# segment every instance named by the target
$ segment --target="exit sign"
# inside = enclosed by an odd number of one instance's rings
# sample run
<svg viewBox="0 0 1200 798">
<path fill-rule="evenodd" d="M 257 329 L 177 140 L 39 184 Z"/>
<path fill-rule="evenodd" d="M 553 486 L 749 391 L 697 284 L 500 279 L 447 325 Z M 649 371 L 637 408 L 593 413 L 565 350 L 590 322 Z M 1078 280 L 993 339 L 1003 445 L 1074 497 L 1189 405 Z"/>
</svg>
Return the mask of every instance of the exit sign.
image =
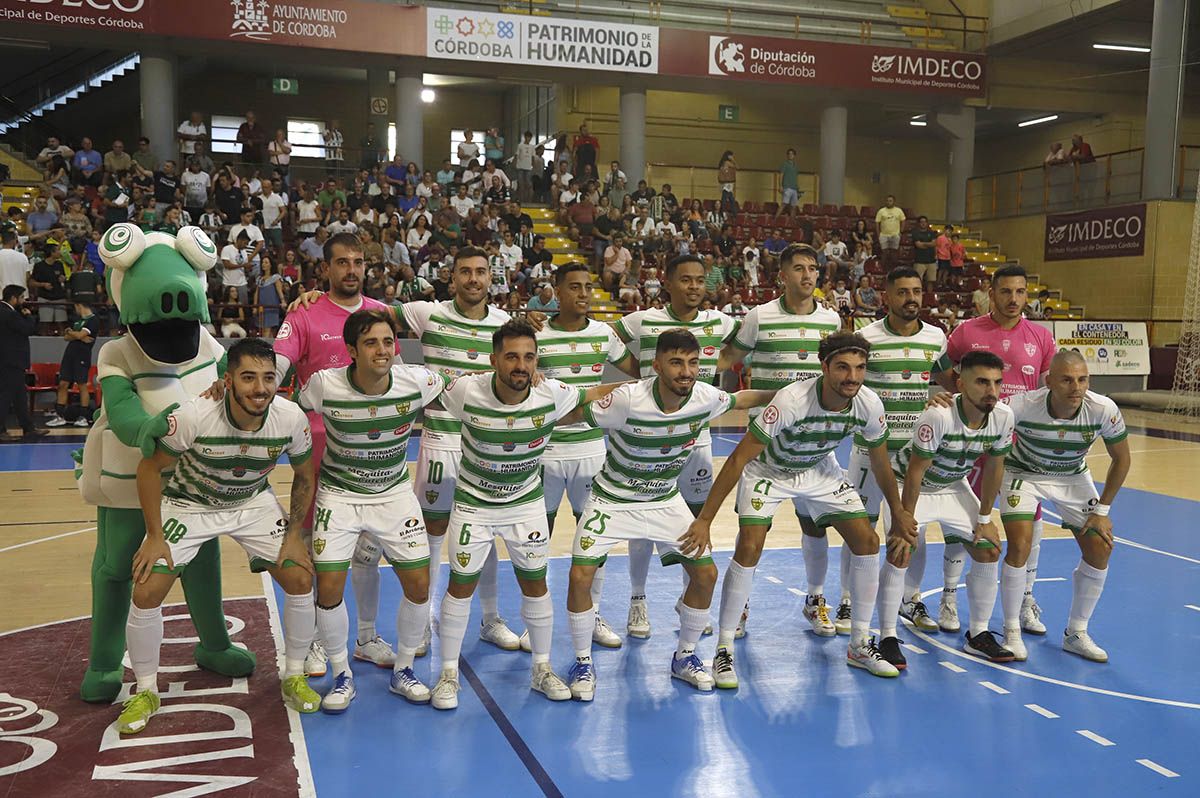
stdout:
<svg viewBox="0 0 1200 798">
<path fill-rule="evenodd" d="M 719 121 L 728 122 L 739 122 L 739 106 L 733 105 L 719 105 L 718 116 Z"/>
<path fill-rule="evenodd" d="M 289 78 L 274 78 L 272 81 L 272 89 L 274 94 L 283 95 L 298 95 L 299 84 L 298 80 Z"/>
</svg>

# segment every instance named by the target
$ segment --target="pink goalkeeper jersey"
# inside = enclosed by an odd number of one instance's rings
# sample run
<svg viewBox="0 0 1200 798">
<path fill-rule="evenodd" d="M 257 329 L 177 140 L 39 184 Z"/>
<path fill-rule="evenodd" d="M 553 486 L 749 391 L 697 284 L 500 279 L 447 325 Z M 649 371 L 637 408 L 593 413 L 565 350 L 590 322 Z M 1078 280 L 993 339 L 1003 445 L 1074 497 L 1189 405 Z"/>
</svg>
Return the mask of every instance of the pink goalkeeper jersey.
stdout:
<svg viewBox="0 0 1200 798">
<path fill-rule="evenodd" d="M 1056 352 L 1056 342 L 1051 332 L 1042 326 L 1023 317 L 1014 328 L 1007 330 L 1001 328 L 990 314 L 964 321 L 956 327 L 949 337 L 946 356 L 955 367 L 968 352 L 976 350 L 989 351 L 1001 357 L 1005 364 L 1001 390 L 1001 398 L 1034 390 L 1041 386 L 1044 374 L 1049 370 L 1051 360 Z"/>
<path fill-rule="evenodd" d="M 350 358 L 343 341 L 342 331 L 346 320 L 354 311 L 336 304 L 325 294 L 309 307 L 297 309 L 289 313 L 280 327 L 274 342 L 276 353 L 287 358 L 299 379 L 300 387 L 304 387 L 313 373 L 326 369 L 343 367 L 350 364 Z M 390 308 L 382 302 L 363 296 L 360 309 L 376 309 L 391 312 Z"/>
</svg>

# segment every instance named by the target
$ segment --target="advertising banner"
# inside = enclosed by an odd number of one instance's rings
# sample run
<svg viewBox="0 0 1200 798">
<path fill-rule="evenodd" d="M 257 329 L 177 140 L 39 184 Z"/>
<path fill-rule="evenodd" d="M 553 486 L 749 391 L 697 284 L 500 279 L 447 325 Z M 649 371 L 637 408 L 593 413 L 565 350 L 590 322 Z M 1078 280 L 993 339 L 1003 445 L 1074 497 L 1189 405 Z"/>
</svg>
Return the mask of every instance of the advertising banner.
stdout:
<svg viewBox="0 0 1200 798">
<path fill-rule="evenodd" d="M 1145 250 L 1146 204 L 1114 206 L 1067 214 L 1047 214 L 1045 224 L 1044 259 L 1050 261 L 1142 256 Z"/>
<path fill-rule="evenodd" d="M 1145 322 L 1100 321 L 1082 320 L 1078 321 L 1054 321 L 1054 332 L 1057 345 L 1060 349 L 1069 349 L 1077 351 L 1087 360 L 1090 375 L 1146 375 L 1150 373 L 1150 360 L 1147 329 Z"/>
</svg>

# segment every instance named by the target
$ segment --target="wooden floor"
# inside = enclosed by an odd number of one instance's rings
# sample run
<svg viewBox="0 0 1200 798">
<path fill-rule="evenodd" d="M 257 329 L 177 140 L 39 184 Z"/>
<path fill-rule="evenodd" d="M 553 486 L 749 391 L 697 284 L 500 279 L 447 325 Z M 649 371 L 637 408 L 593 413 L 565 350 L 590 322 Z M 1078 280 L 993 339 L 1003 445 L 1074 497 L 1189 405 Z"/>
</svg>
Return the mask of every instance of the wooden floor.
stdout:
<svg viewBox="0 0 1200 798">
<path fill-rule="evenodd" d="M 0 526 L 0 605 L 8 609 L 0 620 L 1 632 L 90 614 L 89 572 L 94 542 L 94 509 L 82 503 L 70 470 L 4 472 L 0 484 L 0 498 L 6 511 Z M 1200 501 L 1200 443 L 1134 433 L 1129 438 L 1134 459 L 1127 487 L 1158 494 Z M 244 554 L 238 545 L 227 539 L 223 541 L 224 589 L 226 597 L 262 595 L 261 579 L 249 573 Z M 1126 418 L 1131 427 L 1199 435 L 1200 426 L 1186 424 L 1153 412 L 1126 411 Z M 800 546 L 800 527 L 793 513 L 780 512 L 767 544 L 775 548 Z M 714 527 L 714 546 L 719 549 L 732 549 L 737 529 L 731 497 L 725 504 Z M 559 514 L 552 544 L 552 555 L 569 555 L 574 529 L 570 513 L 565 506 Z M 1101 445 L 1096 445 L 1089 461 L 1096 479 L 1102 480 L 1109 460 Z M 281 499 L 288 493 L 290 469 L 278 468 L 272 480 Z M 745 425 L 744 417 L 732 412 L 717 423 L 725 427 Z M 1068 534 L 1059 528 L 1048 526 L 1047 534 L 1056 536 Z M 740 438 L 740 434 L 721 436 L 728 445 Z M 168 601 L 183 600 L 175 594 Z M 935 532 L 930 539 L 941 540 Z"/>
</svg>

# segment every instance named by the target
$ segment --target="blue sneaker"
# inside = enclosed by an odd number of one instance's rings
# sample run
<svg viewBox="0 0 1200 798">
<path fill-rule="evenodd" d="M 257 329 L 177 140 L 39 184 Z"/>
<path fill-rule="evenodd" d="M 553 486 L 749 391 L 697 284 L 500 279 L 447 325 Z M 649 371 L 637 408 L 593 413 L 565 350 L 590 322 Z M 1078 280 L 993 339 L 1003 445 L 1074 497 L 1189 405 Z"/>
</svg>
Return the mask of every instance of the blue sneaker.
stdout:
<svg viewBox="0 0 1200 798">
<path fill-rule="evenodd" d="M 572 697 L 581 701 L 592 701 L 594 697 L 596 678 L 595 668 L 591 661 L 582 661 L 577 659 L 568 671 L 568 683 Z"/>
<path fill-rule="evenodd" d="M 397 671 L 393 671 L 389 686 L 389 691 L 402 697 L 411 703 L 420 704 L 429 703 L 431 696 L 430 689 L 417 678 L 411 667 L 407 667 Z"/>
<path fill-rule="evenodd" d="M 671 667 L 671 676 L 681 680 L 704 692 L 712 691 L 714 687 L 714 679 L 695 653 L 681 658 L 673 656 Z"/>
<path fill-rule="evenodd" d="M 347 710 L 356 693 L 352 674 L 348 671 L 343 671 L 335 675 L 333 687 L 324 697 L 321 702 L 321 708 L 325 713 L 334 714 L 339 714 Z"/>
</svg>

